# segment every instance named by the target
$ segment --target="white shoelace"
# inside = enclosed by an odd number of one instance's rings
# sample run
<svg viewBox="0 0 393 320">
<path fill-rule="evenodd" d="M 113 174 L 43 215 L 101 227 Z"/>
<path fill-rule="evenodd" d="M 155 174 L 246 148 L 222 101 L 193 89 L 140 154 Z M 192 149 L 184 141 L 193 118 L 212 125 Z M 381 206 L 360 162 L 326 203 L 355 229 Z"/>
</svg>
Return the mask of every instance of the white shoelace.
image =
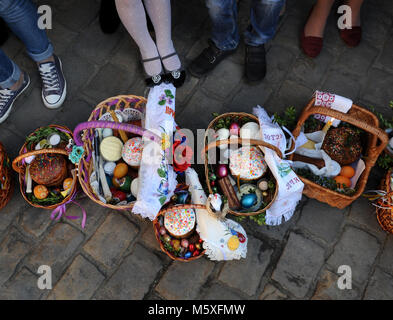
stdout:
<svg viewBox="0 0 393 320">
<path fill-rule="evenodd" d="M 45 91 L 56 91 L 60 90 L 60 85 L 58 77 L 54 63 L 45 63 L 40 65 L 39 70 L 43 83 L 43 84 Z"/>
<path fill-rule="evenodd" d="M 4 89 L 0 90 L 0 111 L 2 111 L 5 106 L 8 102 L 9 100 L 13 95 L 13 91 L 8 89 Z"/>
</svg>

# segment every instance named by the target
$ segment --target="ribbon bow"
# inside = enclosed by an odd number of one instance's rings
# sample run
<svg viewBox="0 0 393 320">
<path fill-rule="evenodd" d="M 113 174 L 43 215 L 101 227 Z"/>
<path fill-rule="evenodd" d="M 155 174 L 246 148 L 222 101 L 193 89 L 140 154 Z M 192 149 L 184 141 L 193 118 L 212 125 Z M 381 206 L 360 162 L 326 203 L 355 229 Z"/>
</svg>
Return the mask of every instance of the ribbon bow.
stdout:
<svg viewBox="0 0 393 320">
<path fill-rule="evenodd" d="M 74 192 L 73 196 L 65 203 L 59 206 L 51 212 L 51 219 L 54 220 L 58 221 L 63 215 L 66 211 L 66 205 L 70 203 L 73 203 L 80 207 L 82 212 L 82 220 L 81 225 L 83 230 L 85 228 L 86 218 L 86 212 L 85 210 L 78 202 L 74 201 L 76 197 L 77 192 Z M 65 218 L 72 220 L 75 220 L 80 218 L 81 217 L 75 216 L 71 216 L 65 215 Z"/>
</svg>

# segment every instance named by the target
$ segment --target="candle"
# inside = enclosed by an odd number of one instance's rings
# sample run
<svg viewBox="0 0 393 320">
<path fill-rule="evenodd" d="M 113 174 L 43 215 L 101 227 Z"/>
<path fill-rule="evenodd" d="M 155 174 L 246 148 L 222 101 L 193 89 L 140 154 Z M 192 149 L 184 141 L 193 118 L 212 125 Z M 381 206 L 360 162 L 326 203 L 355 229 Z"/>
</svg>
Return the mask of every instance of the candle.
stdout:
<svg viewBox="0 0 393 320">
<path fill-rule="evenodd" d="M 334 118 L 331 118 L 325 125 L 322 130 L 325 134 L 326 134 L 330 127 L 331 127 L 334 120 Z"/>
</svg>

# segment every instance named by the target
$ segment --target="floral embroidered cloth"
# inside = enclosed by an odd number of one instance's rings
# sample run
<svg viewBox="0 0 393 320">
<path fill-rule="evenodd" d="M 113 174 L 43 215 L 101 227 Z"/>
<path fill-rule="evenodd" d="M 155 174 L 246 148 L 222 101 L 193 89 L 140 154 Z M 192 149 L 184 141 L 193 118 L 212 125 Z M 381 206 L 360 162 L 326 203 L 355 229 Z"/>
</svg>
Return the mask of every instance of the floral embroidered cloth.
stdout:
<svg viewBox="0 0 393 320">
<path fill-rule="evenodd" d="M 149 93 L 146 107 L 145 128 L 150 131 L 162 137 L 162 142 L 158 143 L 154 142 L 147 138 L 143 137 L 144 144 L 139 172 L 139 187 L 137 196 L 137 200 L 132 210 L 132 212 L 148 218 L 154 220 L 163 205 L 168 202 L 173 194 L 177 184 L 176 177 L 173 167 L 169 163 L 168 158 L 171 138 L 175 127 L 174 117 L 175 113 L 175 87 L 171 84 L 162 83 L 161 85 L 153 87 Z"/>
</svg>

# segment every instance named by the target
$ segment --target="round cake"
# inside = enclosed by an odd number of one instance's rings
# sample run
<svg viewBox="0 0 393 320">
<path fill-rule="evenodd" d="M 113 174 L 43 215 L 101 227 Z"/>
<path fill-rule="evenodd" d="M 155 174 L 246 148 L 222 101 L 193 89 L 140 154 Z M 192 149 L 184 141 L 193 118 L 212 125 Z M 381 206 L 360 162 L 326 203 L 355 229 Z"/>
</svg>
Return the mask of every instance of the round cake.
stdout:
<svg viewBox="0 0 393 320">
<path fill-rule="evenodd" d="M 113 136 L 109 136 L 105 138 L 101 141 L 100 147 L 100 151 L 102 156 L 106 161 L 111 162 L 115 162 L 121 159 L 121 154 L 123 145 L 122 141 L 118 138 Z"/>
<path fill-rule="evenodd" d="M 143 144 L 142 139 L 141 137 L 135 137 L 133 138 L 128 140 L 124 145 L 122 151 L 122 157 L 125 162 L 129 165 L 133 167 L 139 167 L 142 157 Z"/>
<path fill-rule="evenodd" d="M 164 226 L 170 235 L 177 238 L 184 238 L 188 236 L 193 232 L 195 225 L 196 220 L 195 211 L 192 209 L 181 209 L 173 208 L 172 210 L 165 213 L 164 220 Z"/>
<path fill-rule="evenodd" d="M 267 169 L 267 165 L 265 161 L 262 153 L 257 147 L 253 146 L 247 146 L 231 152 L 229 160 L 229 166 L 232 176 L 240 176 L 240 179 L 247 180 L 251 180 L 258 179 L 263 176 Z"/>
<path fill-rule="evenodd" d="M 30 165 L 30 169 L 29 170 L 32 180 L 36 182 L 37 184 L 47 186 L 54 186 L 61 185 L 64 180 L 67 176 L 67 169 L 66 160 L 63 155 L 53 154 L 41 154 L 36 156 Z"/>
</svg>

